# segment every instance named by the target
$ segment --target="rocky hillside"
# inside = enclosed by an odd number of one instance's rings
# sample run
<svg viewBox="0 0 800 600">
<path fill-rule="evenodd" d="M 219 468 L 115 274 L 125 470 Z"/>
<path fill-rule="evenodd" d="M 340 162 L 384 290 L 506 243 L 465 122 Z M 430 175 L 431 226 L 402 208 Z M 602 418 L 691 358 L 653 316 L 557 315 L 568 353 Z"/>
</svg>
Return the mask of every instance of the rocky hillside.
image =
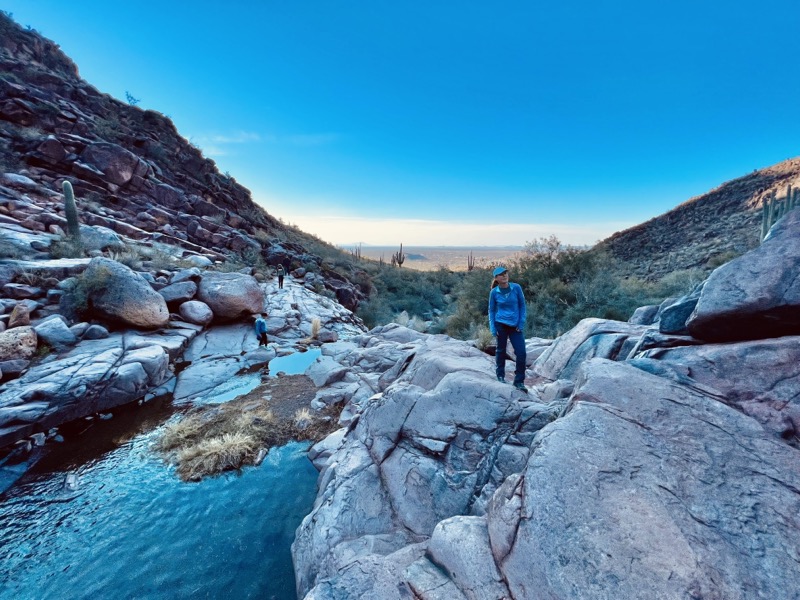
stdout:
<svg viewBox="0 0 800 600">
<path fill-rule="evenodd" d="M 638 278 L 656 280 L 673 271 L 696 268 L 708 270 L 759 245 L 762 206 L 774 191 L 779 199 L 785 196 L 790 183 L 795 189 L 800 181 L 800 158 L 794 158 L 725 183 L 705 194 L 688 200 L 670 211 L 639 225 L 615 234 L 599 244 L 597 248 L 607 250 L 621 262 L 625 272 Z"/>
<path fill-rule="evenodd" d="M 65 223 L 60 193 L 62 181 L 70 181 L 75 189 L 82 224 L 102 226 L 128 238 L 155 244 L 162 241 L 182 247 L 188 254 L 206 254 L 212 261 L 234 256 L 253 264 L 260 259 L 269 265 L 283 264 L 288 269 L 302 268 L 313 272 L 314 282 L 328 289 L 344 305 L 354 310 L 367 291 L 349 282 L 366 280 L 338 264 L 336 271 L 319 255 L 320 249 L 335 256 L 337 250 L 281 223 L 252 202 L 250 192 L 231 177 L 220 173 L 215 164 L 179 134 L 171 120 L 159 112 L 137 108 L 104 94 L 80 78 L 75 64 L 53 42 L 20 27 L 0 12 L 0 172 L 24 176 L 33 182 L 27 190 L 9 190 L 9 180 L 5 180 L 0 212 L 9 223 L 35 232 L 60 233 Z"/>
</svg>

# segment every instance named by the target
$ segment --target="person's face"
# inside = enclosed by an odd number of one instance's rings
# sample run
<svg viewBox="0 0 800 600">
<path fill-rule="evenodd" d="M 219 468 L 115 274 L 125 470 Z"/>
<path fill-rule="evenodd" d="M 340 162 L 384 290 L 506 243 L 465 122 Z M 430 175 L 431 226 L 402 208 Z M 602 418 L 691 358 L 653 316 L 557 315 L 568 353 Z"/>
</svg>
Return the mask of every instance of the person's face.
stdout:
<svg viewBox="0 0 800 600">
<path fill-rule="evenodd" d="M 503 284 L 508 282 L 508 280 L 509 276 L 507 271 L 504 271 L 504 272 L 496 276 L 495 279 L 497 283 L 502 285 Z"/>
</svg>

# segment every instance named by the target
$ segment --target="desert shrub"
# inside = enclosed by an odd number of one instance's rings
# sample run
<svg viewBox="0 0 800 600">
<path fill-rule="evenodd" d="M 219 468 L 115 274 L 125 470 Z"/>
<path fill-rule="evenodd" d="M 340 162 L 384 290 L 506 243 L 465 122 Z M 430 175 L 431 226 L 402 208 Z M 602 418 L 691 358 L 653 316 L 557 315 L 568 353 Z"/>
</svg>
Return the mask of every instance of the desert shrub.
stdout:
<svg viewBox="0 0 800 600">
<path fill-rule="evenodd" d="M 369 300 L 359 307 L 358 314 L 370 328 L 393 320 L 404 311 L 411 317 L 417 317 L 422 321 L 431 320 L 436 311 L 446 311 L 450 301 L 449 296 L 457 286 L 463 274 L 455 274 L 444 269 L 436 271 L 424 272 L 386 266 L 377 270 L 370 280 L 375 289 Z"/>
<path fill-rule="evenodd" d="M 142 260 L 140 255 L 135 248 L 129 246 L 122 250 L 113 250 L 106 252 L 106 256 L 110 259 L 122 264 L 134 270 L 138 270 L 142 268 Z"/>
<path fill-rule="evenodd" d="M 685 270 L 675 271 L 664 276 L 654 287 L 654 295 L 661 296 L 664 298 L 673 297 L 679 297 L 688 293 L 701 282 L 706 278 L 705 272 L 700 269 L 691 269 Z"/>
<path fill-rule="evenodd" d="M 83 245 L 80 240 L 68 237 L 52 241 L 49 250 L 50 256 L 53 258 L 81 258 L 85 256 L 85 251 Z"/>
<path fill-rule="evenodd" d="M 258 442 L 253 437 L 240 433 L 227 433 L 220 436 L 201 440 L 198 444 L 181 449 L 177 456 L 179 474 L 183 480 L 197 480 L 210 473 L 217 473 L 227 470 L 240 468 L 244 464 L 246 459 L 258 449 Z"/>
<path fill-rule="evenodd" d="M 107 287 L 111 274 L 110 270 L 104 265 L 90 271 L 86 271 L 78 275 L 67 280 L 67 287 L 62 305 L 62 311 L 69 316 L 80 316 L 89 312 L 91 308 L 90 299 L 93 294 Z"/>
<path fill-rule="evenodd" d="M 488 327 L 484 325 L 479 325 L 476 329 L 475 333 L 476 347 L 483 351 L 494 342 L 493 337 Z"/>
<path fill-rule="evenodd" d="M 273 237 L 266 230 L 259 228 L 254 229 L 253 237 L 263 245 L 265 245 L 271 242 Z"/>
<path fill-rule="evenodd" d="M 637 307 L 660 302 L 664 296 L 657 285 L 621 277 L 615 261 L 608 254 L 564 246 L 556 237 L 552 236 L 526 245 L 525 252 L 518 258 L 507 263 L 512 281 L 521 285 L 526 297 L 528 318 L 524 332 L 526 336 L 555 337 L 574 327 L 583 318 L 594 317 L 626 321 Z M 465 276 L 461 285 L 455 292 L 455 306 L 448 318 L 445 330 L 450 335 L 463 339 L 475 339 L 477 327 L 488 325 L 488 297 L 492 279 L 490 269 L 477 268 Z"/>
</svg>

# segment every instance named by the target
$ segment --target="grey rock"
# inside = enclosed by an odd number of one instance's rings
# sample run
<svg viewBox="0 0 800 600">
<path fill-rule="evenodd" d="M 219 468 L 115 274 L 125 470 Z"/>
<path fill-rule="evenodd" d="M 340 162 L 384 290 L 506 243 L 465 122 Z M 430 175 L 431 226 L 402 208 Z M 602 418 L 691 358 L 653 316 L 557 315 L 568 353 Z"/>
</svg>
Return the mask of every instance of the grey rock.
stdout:
<svg viewBox="0 0 800 600">
<path fill-rule="evenodd" d="M 590 358 L 595 357 L 624 360 L 627 356 L 620 356 L 620 352 L 628 338 L 638 338 L 647 330 L 646 326 L 623 323 L 616 321 L 589 318 L 581 321 L 572 329 L 557 339 L 535 362 L 533 367 L 534 373 L 552 380 L 574 378 L 581 363 Z"/>
<path fill-rule="evenodd" d="M 187 281 L 194 281 L 195 283 L 200 280 L 201 276 L 200 270 L 196 267 L 191 267 L 193 268 L 184 269 L 175 273 L 170 279 L 170 283 L 173 284 L 179 283 Z"/>
<path fill-rule="evenodd" d="M 701 283 L 690 293 L 671 304 L 663 308 L 660 313 L 659 328 L 659 332 L 663 334 L 684 335 L 688 335 L 689 332 L 686 326 L 686 322 L 694 310 L 700 297 L 704 283 Z"/>
<path fill-rule="evenodd" d="M 119 236 L 112 230 L 106 227 L 97 225 L 93 226 L 90 225 L 80 224 L 81 242 L 85 250 L 90 251 L 97 250 L 101 251 L 108 250 L 120 250 L 125 248 L 125 244 Z"/>
<path fill-rule="evenodd" d="M 220 273 L 206 272 L 200 282 L 197 293 L 197 299 L 207 304 L 211 308 L 216 320 L 233 320 L 259 313 L 264 309 L 265 296 L 263 291 L 256 280 L 250 276 L 237 273 Z"/>
<path fill-rule="evenodd" d="M 792 210 L 775 224 L 767 237 L 759 247 L 725 264 L 713 271 L 706 282 L 696 307 L 686 325 L 692 336 L 706 341 L 721 342 L 800 334 L 800 210 Z"/>
<path fill-rule="evenodd" d="M 91 340 L 104 339 L 109 337 L 109 332 L 106 328 L 98 324 L 94 324 L 89 326 L 83 334 L 81 339 L 87 340 Z"/>
<path fill-rule="evenodd" d="M 788 526 L 784 515 L 796 514 L 800 507 L 800 475 L 793 447 L 764 437 L 762 428 L 755 420 L 701 393 L 619 363 L 598 359 L 586 363 L 566 415 L 549 426 L 535 444 L 526 469 L 521 477 L 509 478 L 494 497 L 487 514 L 492 554 L 514 598 L 655 598 L 705 597 L 736 598 L 784 596 L 787 589 L 800 589 L 800 576 L 794 558 L 800 549 L 794 527 Z"/>
<path fill-rule="evenodd" d="M 656 322 L 659 311 L 659 305 L 649 305 L 637 308 L 629 319 L 628 322 L 632 324 L 641 325 L 651 325 Z"/>
<path fill-rule="evenodd" d="M 93 258 L 84 275 L 84 279 L 89 285 L 88 295 L 95 315 L 108 320 L 143 329 L 153 329 L 165 326 L 169 318 L 169 313 L 163 297 L 151 288 L 150 284 L 140 275 L 127 267 L 113 260 L 102 258 Z M 65 299 L 73 294 L 67 293 Z"/>
<path fill-rule="evenodd" d="M 180 305 L 179 310 L 180 316 L 189 323 L 205 326 L 209 324 L 213 319 L 213 313 L 206 303 L 195 300 L 191 300 Z"/>
<path fill-rule="evenodd" d="M 37 334 L 38 338 L 54 348 L 62 350 L 77 343 L 78 339 L 74 333 L 69 329 L 63 319 L 59 316 L 55 318 L 49 318 L 34 326 L 34 330 Z"/>
<path fill-rule="evenodd" d="M 197 284 L 190 280 L 171 284 L 159 290 L 159 292 L 167 303 L 167 304 L 182 303 L 193 299 L 197 290 Z"/>
<path fill-rule="evenodd" d="M 800 448 L 800 341 L 800 337 L 792 336 L 775 339 L 651 350 L 643 354 L 643 358 L 657 359 L 661 362 L 680 367 L 688 374 L 687 385 L 703 384 L 713 389 L 709 392 L 719 400 L 753 417 L 775 436 Z"/>
</svg>

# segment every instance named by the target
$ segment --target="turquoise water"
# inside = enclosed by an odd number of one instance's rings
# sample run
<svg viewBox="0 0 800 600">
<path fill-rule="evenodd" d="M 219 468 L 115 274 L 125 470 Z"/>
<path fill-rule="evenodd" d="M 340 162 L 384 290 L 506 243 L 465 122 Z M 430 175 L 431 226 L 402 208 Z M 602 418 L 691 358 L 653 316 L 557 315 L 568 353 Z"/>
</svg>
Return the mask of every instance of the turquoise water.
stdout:
<svg viewBox="0 0 800 600">
<path fill-rule="evenodd" d="M 268 367 L 270 376 L 275 377 L 278 373 L 282 372 L 290 375 L 295 374 L 304 373 L 307 367 L 311 365 L 321 354 L 319 347 L 314 349 L 310 349 L 305 352 L 295 352 L 288 355 L 275 358 L 268 363 Z"/>
<path fill-rule="evenodd" d="M 88 598 L 254 598 L 283 599 L 296 598 L 290 548 L 297 527 L 313 505 L 317 473 L 305 455 L 307 444 L 291 444 L 271 451 L 261 465 L 196 483 L 183 483 L 148 448 L 156 432 L 140 436 L 104 456 L 75 470 L 78 482 L 74 491 L 65 485 L 65 472 L 46 473 L 11 489 L 0 506 L 0 595 L 3 599 Z"/>
<path fill-rule="evenodd" d="M 133 408 L 109 421 L 94 424 L 90 431 L 70 439 L 56 459 L 48 458 L 0 497 L 0 600 L 55 599 L 108 599 L 255 598 L 272 600 L 296 598 L 290 548 L 296 528 L 312 507 L 316 491 L 317 472 L 305 455 L 308 445 L 296 443 L 270 450 L 262 465 L 195 483 L 182 483 L 150 448 L 174 409 L 168 404 Z M 299 365 L 283 363 L 279 370 L 297 374 Z"/>
</svg>

